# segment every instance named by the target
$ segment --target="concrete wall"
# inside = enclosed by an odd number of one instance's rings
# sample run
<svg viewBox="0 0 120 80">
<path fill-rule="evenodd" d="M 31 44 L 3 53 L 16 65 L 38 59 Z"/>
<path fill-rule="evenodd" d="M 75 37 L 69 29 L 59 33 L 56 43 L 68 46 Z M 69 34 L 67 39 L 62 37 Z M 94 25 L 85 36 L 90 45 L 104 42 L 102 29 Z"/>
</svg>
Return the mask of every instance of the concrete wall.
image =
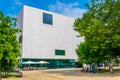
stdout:
<svg viewBox="0 0 120 80">
<path fill-rule="evenodd" d="M 77 59 L 77 56 L 75 52 L 75 49 L 79 43 L 84 41 L 84 39 L 79 37 L 78 39 L 76 36 L 78 33 L 73 30 L 73 26 L 72 28 L 75 19 L 70 17 L 68 17 L 61 15 L 46 11 L 30 7 L 26 6 L 24 6 L 22 12 L 24 16 L 23 17 L 23 44 L 22 57 L 25 58 L 30 58 L 53 59 Z M 42 19 L 43 12 L 45 12 L 53 15 L 53 25 L 43 24 Z M 56 56 L 55 53 L 55 49 L 60 49 L 65 50 L 65 56 Z M 18 23 L 20 22 L 21 24 L 21 21 L 18 21 Z M 20 18 L 22 17 L 17 17 Z"/>
<path fill-rule="evenodd" d="M 22 32 L 18 32 L 17 34 L 17 38 L 19 41 L 19 37 L 22 35 L 23 35 L 23 20 L 24 22 L 23 17 L 23 8 L 19 13 L 17 17 L 17 23 L 15 24 L 17 24 L 16 28 L 20 29 Z M 22 53 L 23 49 L 23 46 L 22 48 L 23 44 L 24 43 L 20 43 L 20 45 L 21 49 L 20 47 L 21 56 L 23 52 Z"/>
</svg>

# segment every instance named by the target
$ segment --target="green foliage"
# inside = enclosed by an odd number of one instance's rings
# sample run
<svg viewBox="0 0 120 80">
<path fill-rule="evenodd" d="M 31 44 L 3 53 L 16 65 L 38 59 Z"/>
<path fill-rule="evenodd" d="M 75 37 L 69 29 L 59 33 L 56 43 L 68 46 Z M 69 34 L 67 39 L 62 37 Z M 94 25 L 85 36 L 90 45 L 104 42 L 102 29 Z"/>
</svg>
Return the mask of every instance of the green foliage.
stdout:
<svg viewBox="0 0 120 80">
<path fill-rule="evenodd" d="M 115 57 L 120 56 L 120 0 L 91 0 L 91 3 L 87 4 L 86 5 L 88 9 L 88 11 L 84 14 L 82 18 L 79 18 L 75 20 L 74 26 L 74 30 L 76 30 L 81 36 L 85 36 L 85 43 L 89 44 L 89 55 L 86 56 L 90 56 L 87 58 L 84 56 L 83 56 L 85 60 L 87 61 L 89 60 L 95 62 L 105 62 L 103 61 L 108 60 L 110 61 L 114 59 L 118 59 Z M 81 53 L 80 52 L 79 49 L 80 51 L 79 47 L 80 48 L 84 46 L 80 44 L 80 46 L 78 46 L 77 54 Z M 85 55 L 86 53 L 86 51 L 84 51 L 83 50 L 82 55 L 84 54 Z M 82 56 L 79 56 L 80 59 Z"/>
<path fill-rule="evenodd" d="M 4 15 L 1 11 L 0 14 L 0 65 L 1 69 L 4 73 L 4 71 L 9 71 L 15 67 L 18 63 L 17 58 L 18 57 L 20 56 L 20 47 L 16 37 L 16 33 L 20 31 L 21 30 L 17 29 L 14 28 L 16 20 L 15 18 L 12 18 L 8 16 L 4 16 Z"/>
<path fill-rule="evenodd" d="M 86 60 L 91 58 L 88 58 L 90 54 L 90 49 L 88 44 L 84 42 L 85 43 L 79 43 L 81 44 L 77 46 L 79 47 L 76 49 L 77 54 L 79 57 L 79 62 L 82 63 L 88 63 L 92 61 Z"/>
<path fill-rule="evenodd" d="M 11 77 L 16 78 L 18 77 L 18 75 L 14 73 L 10 74 L 12 73 L 7 74 L 10 76 L 6 76 L 5 74 L 2 74 L 2 77 L 5 78 Z"/>
</svg>

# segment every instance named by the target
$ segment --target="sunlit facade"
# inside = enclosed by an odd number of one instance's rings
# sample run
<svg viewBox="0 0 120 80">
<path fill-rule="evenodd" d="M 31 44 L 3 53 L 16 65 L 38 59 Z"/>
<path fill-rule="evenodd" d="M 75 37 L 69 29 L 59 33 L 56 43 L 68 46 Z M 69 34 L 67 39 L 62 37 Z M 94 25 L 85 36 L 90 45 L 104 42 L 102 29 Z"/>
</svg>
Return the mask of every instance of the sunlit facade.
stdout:
<svg viewBox="0 0 120 80">
<path fill-rule="evenodd" d="M 61 15 L 51 12 L 27 6 L 23 6 L 23 7 L 18 16 L 17 17 L 17 28 L 21 29 L 22 31 L 22 32 L 17 34 L 19 42 L 20 42 L 21 46 L 21 57 L 20 62 L 33 61 L 37 62 L 42 60 L 45 61 L 49 62 L 49 64 L 45 65 L 49 68 L 60 68 L 71 67 L 75 67 L 75 63 L 77 60 L 77 56 L 75 50 L 77 46 L 79 43 L 84 41 L 83 37 L 76 37 L 76 36 L 78 33 L 72 29 L 74 28 L 72 27 L 75 20 L 74 18 L 69 17 Z M 39 65 L 35 64 L 32 66 L 38 66 L 39 68 Z M 23 65 L 21 66 L 25 66 L 27 65 Z"/>
</svg>

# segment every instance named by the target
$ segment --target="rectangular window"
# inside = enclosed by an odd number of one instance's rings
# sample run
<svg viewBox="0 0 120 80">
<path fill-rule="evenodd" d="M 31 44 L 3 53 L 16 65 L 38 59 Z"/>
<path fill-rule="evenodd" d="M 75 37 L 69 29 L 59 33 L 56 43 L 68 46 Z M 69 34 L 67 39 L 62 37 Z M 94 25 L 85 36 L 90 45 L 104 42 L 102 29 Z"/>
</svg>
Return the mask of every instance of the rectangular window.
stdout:
<svg viewBox="0 0 120 80">
<path fill-rule="evenodd" d="M 56 48 L 55 53 L 55 55 L 65 55 L 65 50 L 57 50 Z"/>
<path fill-rule="evenodd" d="M 22 34 L 19 38 L 19 43 L 22 43 Z"/>
<path fill-rule="evenodd" d="M 43 14 L 43 23 L 46 24 L 53 25 L 53 15 L 52 14 L 44 13 Z"/>
<path fill-rule="evenodd" d="M 70 59 L 70 62 L 75 62 L 75 60 L 74 59 Z"/>
</svg>

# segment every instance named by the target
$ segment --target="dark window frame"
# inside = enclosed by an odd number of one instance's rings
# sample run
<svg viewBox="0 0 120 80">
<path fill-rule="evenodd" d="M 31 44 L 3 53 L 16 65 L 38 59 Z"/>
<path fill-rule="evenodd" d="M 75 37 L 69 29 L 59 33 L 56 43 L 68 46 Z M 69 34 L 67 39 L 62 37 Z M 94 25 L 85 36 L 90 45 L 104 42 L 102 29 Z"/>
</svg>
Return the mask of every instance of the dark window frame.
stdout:
<svg viewBox="0 0 120 80">
<path fill-rule="evenodd" d="M 22 43 L 22 40 L 23 36 L 21 34 L 19 38 L 19 43 Z"/>
<path fill-rule="evenodd" d="M 65 50 L 57 49 L 55 49 L 55 55 L 58 56 L 65 56 Z"/>
<path fill-rule="evenodd" d="M 53 25 L 53 15 L 48 13 L 43 12 L 43 22 L 44 24 Z"/>
</svg>

